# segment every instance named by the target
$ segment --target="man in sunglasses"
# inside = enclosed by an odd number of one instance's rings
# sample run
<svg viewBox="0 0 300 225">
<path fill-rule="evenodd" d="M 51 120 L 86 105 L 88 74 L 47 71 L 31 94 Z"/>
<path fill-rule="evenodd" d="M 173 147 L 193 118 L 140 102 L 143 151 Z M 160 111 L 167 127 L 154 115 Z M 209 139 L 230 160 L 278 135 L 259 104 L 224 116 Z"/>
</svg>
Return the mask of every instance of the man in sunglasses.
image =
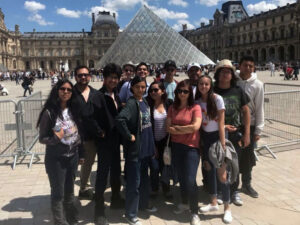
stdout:
<svg viewBox="0 0 300 225">
<path fill-rule="evenodd" d="M 89 183 L 92 166 L 95 160 L 96 153 L 97 151 L 92 131 L 87 128 L 87 123 L 83 123 L 83 136 L 84 143 L 83 143 L 85 151 L 85 161 L 81 168 L 80 180 L 81 184 L 80 183 L 79 198 L 81 199 L 92 200 L 94 195 L 92 189 L 88 187 L 88 182 Z M 80 111 L 82 118 L 87 118 L 91 117 L 93 112 L 92 108 L 91 99 L 93 95 L 97 92 L 93 87 L 89 86 L 89 83 L 91 79 L 91 75 L 89 69 L 85 66 L 80 66 L 75 69 L 75 77 L 76 83 L 74 87 L 74 90 L 77 95 L 77 99 L 80 106 Z"/>
<path fill-rule="evenodd" d="M 174 76 L 176 73 L 176 69 L 177 69 L 175 61 L 171 60 L 169 60 L 165 62 L 164 66 L 165 78 L 160 80 L 164 84 L 166 91 L 168 100 L 169 99 L 174 100 L 175 96 L 175 94 L 174 92 L 177 85 L 177 81 L 174 80 Z"/>
</svg>

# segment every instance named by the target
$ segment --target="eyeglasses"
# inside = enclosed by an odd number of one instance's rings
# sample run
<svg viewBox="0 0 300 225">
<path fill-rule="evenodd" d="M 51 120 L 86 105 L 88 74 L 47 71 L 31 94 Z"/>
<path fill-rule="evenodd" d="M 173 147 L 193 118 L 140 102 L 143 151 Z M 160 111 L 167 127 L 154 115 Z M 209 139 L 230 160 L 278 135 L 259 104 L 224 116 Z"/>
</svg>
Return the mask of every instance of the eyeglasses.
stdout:
<svg viewBox="0 0 300 225">
<path fill-rule="evenodd" d="M 58 89 L 64 92 L 67 90 L 67 92 L 72 92 L 72 89 L 70 88 L 61 87 Z"/>
<path fill-rule="evenodd" d="M 91 74 L 85 73 L 81 73 L 83 74 L 79 74 L 75 75 L 79 78 L 82 78 L 84 75 L 86 77 L 90 75 Z"/>
<path fill-rule="evenodd" d="M 155 92 L 156 93 L 160 90 L 158 88 L 154 88 L 149 90 L 150 93 Z"/>
<path fill-rule="evenodd" d="M 188 94 L 190 92 L 188 90 L 178 89 L 177 92 L 179 94 L 183 94 L 181 93 L 185 94 Z"/>
</svg>

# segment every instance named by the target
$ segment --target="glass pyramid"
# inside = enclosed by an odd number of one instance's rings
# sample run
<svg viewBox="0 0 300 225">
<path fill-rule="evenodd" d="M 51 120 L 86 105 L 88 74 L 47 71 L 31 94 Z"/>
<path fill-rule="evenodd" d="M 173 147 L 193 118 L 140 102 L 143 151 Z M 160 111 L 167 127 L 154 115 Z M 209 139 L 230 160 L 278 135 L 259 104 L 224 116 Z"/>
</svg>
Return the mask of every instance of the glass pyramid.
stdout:
<svg viewBox="0 0 300 225">
<path fill-rule="evenodd" d="M 102 68 L 108 63 L 113 62 L 122 66 L 122 65 L 131 60 L 134 63 L 145 62 L 151 64 L 163 63 L 168 60 L 171 59 L 175 61 L 177 65 L 185 65 L 191 62 L 196 62 L 200 64 L 214 64 L 211 60 L 186 39 L 177 32 L 148 8 L 146 6 L 142 6 L 133 19 L 120 35 L 117 38 L 97 64 L 96 68 Z"/>
</svg>

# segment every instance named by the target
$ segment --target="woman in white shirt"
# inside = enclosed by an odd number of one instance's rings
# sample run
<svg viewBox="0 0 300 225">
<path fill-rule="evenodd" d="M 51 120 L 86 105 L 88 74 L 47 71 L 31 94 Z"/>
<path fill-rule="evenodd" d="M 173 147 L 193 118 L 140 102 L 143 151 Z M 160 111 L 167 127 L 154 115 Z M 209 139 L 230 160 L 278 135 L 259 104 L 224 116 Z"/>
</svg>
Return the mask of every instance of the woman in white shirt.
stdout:
<svg viewBox="0 0 300 225">
<path fill-rule="evenodd" d="M 200 212 L 209 212 L 216 211 L 219 209 L 217 201 L 217 184 L 221 185 L 222 194 L 224 205 L 224 215 L 223 219 L 225 223 L 229 223 L 232 221 L 232 217 L 231 212 L 229 208 L 229 199 L 230 193 L 229 184 L 227 181 L 226 164 L 224 163 L 220 169 L 216 169 L 210 161 L 208 154 L 210 146 L 219 140 L 223 146 L 223 150 L 226 151 L 225 146 L 225 126 L 224 122 L 225 112 L 225 107 L 223 99 L 220 95 L 215 94 L 213 91 L 212 81 L 211 77 L 207 75 L 204 75 L 199 78 L 197 91 L 196 96 L 196 102 L 201 106 L 202 112 L 202 116 L 201 137 L 203 144 L 203 158 L 204 168 L 207 172 L 208 175 L 209 193 L 211 196 L 211 203 L 206 206 L 200 208 Z M 220 182 L 216 182 L 218 178 Z"/>
</svg>

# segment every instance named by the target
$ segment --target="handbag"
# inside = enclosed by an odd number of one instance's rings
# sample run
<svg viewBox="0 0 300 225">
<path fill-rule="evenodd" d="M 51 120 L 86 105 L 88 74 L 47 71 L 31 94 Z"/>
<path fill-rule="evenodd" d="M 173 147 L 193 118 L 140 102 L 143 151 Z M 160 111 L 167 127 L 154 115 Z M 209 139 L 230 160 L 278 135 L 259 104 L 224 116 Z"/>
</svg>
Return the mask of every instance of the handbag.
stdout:
<svg viewBox="0 0 300 225">
<path fill-rule="evenodd" d="M 169 133 L 166 145 L 164 149 L 163 156 L 163 160 L 164 164 L 169 166 L 170 164 L 171 166 L 171 147 L 169 145 L 170 138 L 170 134 Z"/>
</svg>

